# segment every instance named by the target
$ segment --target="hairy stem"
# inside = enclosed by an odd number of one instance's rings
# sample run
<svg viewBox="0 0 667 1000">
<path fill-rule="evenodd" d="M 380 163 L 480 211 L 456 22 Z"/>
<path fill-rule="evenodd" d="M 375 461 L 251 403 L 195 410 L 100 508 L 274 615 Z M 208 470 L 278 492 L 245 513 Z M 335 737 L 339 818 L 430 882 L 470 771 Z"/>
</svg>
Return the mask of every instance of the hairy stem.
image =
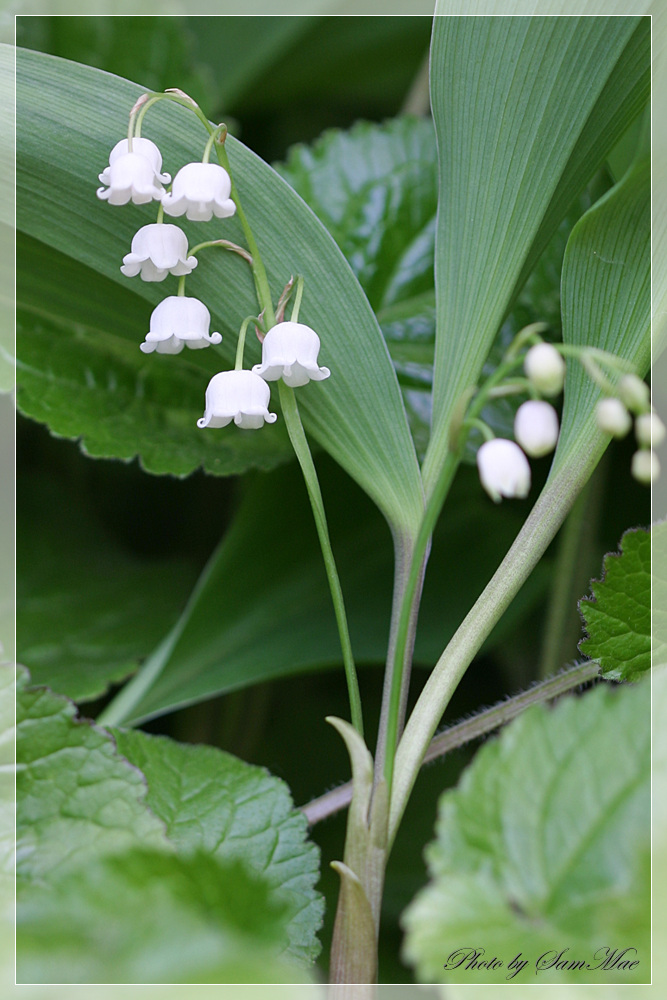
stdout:
<svg viewBox="0 0 667 1000">
<path fill-rule="evenodd" d="M 529 707 L 552 700 L 599 676 L 599 665 L 593 660 L 568 668 L 547 679 L 536 683 L 528 689 L 445 729 L 434 737 L 429 745 L 423 760 L 424 764 L 431 762 L 475 739 L 485 736 L 514 719 Z M 300 808 L 311 826 L 335 814 L 348 806 L 352 796 L 352 781 L 346 783 L 313 800 Z"/>
</svg>

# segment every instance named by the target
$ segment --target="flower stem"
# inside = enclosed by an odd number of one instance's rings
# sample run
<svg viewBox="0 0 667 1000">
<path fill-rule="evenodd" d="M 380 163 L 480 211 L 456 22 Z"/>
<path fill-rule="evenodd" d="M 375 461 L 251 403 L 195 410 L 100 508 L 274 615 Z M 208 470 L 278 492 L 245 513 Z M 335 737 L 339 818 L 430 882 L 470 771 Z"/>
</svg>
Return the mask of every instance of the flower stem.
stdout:
<svg viewBox="0 0 667 1000">
<path fill-rule="evenodd" d="M 202 163 L 208 163 L 210 158 L 210 154 L 214 144 L 217 141 L 223 144 L 228 131 L 226 124 L 221 124 L 212 131 L 207 142 L 202 159 Z"/>
<path fill-rule="evenodd" d="M 292 322 L 297 323 L 304 289 L 304 279 L 300 274 L 297 279 L 297 286 L 296 295 L 290 318 Z"/>
<path fill-rule="evenodd" d="M 541 557 L 558 530 L 579 492 L 589 477 L 602 452 L 599 435 L 590 442 L 576 441 L 570 453 L 579 456 L 579 462 L 570 460 L 564 463 L 545 487 L 504 560 L 444 651 L 429 677 L 410 716 L 396 754 L 394 783 L 391 794 L 389 830 L 389 846 L 394 838 L 430 741 L 458 683 L 481 646 Z"/>
<path fill-rule="evenodd" d="M 342 591 L 331 545 L 325 511 L 317 475 L 299 413 L 294 390 L 280 380 L 278 384 L 280 401 L 289 437 L 301 467 L 313 511 L 317 531 L 321 546 L 339 633 L 348 688 L 352 724 L 363 737 L 363 722 L 361 702 L 355 665 L 353 657 Z"/>
<path fill-rule="evenodd" d="M 391 794 L 395 756 L 404 712 L 406 683 L 403 676 L 410 669 L 405 660 L 411 630 L 411 623 L 416 615 L 421 582 L 432 534 L 462 457 L 465 441 L 465 425 L 476 421 L 492 390 L 521 363 L 516 352 L 516 345 L 537 334 L 538 323 L 519 334 L 508 350 L 504 360 L 484 384 L 469 405 L 467 414 L 463 412 L 457 427 L 452 430 L 450 444 L 434 488 L 428 501 L 414 548 L 399 614 L 393 660 L 390 667 L 389 696 L 382 708 L 376 758 L 376 777 L 383 772 Z M 471 397 L 470 390 L 464 394 L 463 400 L 466 406 Z"/>
<path fill-rule="evenodd" d="M 187 275 L 181 275 L 179 278 L 177 294 L 179 296 L 185 296 L 185 280 Z"/>
<path fill-rule="evenodd" d="M 157 224 L 162 224 L 164 217 L 164 210 L 161 201 L 158 208 L 157 221 L 156 219 Z"/>
<path fill-rule="evenodd" d="M 258 322 L 257 317 L 253 316 L 247 316 L 244 320 L 240 329 L 237 345 L 235 364 L 235 370 L 240 370 L 243 368 L 244 346 L 245 348 L 246 333 L 248 326 L 251 322 Z"/>
</svg>

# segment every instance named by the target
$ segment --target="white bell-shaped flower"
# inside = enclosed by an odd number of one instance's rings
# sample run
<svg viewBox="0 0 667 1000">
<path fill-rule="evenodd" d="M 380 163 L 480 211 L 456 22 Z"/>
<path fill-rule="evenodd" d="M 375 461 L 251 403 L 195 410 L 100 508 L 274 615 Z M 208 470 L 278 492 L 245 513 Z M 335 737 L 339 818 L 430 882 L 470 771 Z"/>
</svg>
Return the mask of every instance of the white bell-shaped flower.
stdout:
<svg viewBox="0 0 667 1000">
<path fill-rule="evenodd" d="M 132 152 L 128 152 L 128 139 L 122 140 L 111 150 L 109 166 L 99 175 L 100 182 L 109 186 L 99 188 L 96 193 L 101 200 L 108 200 L 111 205 L 124 205 L 131 201 L 135 204 L 144 204 L 154 200 L 160 200 L 164 192 L 161 184 L 170 182 L 170 175 L 160 173 L 161 163 L 161 155 L 157 146 L 148 139 L 134 138 L 132 145 Z"/>
<path fill-rule="evenodd" d="M 558 414 L 552 405 L 544 401 L 530 400 L 521 405 L 517 411 L 514 423 L 514 432 L 516 440 L 527 455 L 536 458 L 544 456 L 554 449 L 558 440 L 559 432 L 559 425 Z"/>
<path fill-rule="evenodd" d="M 230 197 L 231 189 L 231 182 L 228 172 L 220 165 L 211 163 L 193 162 L 182 167 L 175 176 L 171 192 L 162 194 L 162 203 L 165 213 L 171 216 L 180 216 L 184 214 L 190 221 L 209 221 L 214 214 L 218 219 L 232 216 L 236 210 L 236 205 Z"/>
<path fill-rule="evenodd" d="M 609 397 L 599 401 L 596 407 L 595 416 L 598 427 L 603 431 L 617 438 L 622 438 L 628 433 L 632 425 L 632 418 L 622 401 L 615 397 Z"/>
<path fill-rule="evenodd" d="M 330 369 L 318 365 L 317 360 L 320 347 L 320 340 L 316 332 L 306 325 L 295 322 L 282 322 L 273 327 L 267 332 L 262 345 L 262 362 L 251 369 L 267 381 L 274 381 L 282 378 L 287 385 L 294 388 L 307 384 L 311 380 L 320 381 L 330 377 Z"/>
<path fill-rule="evenodd" d="M 633 456 L 631 466 L 631 472 L 633 477 L 638 481 L 649 486 L 660 474 L 660 463 L 655 452 L 649 449 L 639 449 Z"/>
<path fill-rule="evenodd" d="M 163 223 L 155 223 L 142 227 L 133 238 L 130 253 L 124 256 L 120 271 L 129 278 L 140 274 L 143 281 L 152 282 L 161 281 L 169 274 L 180 276 L 189 274 L 198 264 L 197 257 L 188 256 L 188 242 L 186 234 L 177 226 Z"/>
<path fill-rule="evenodd" d="M 132 141 L 132 153 L 141 155 L 151 163 L 157 179 L 163 184 L 170 183 L 171 175 L 167 173 L 161 173 L 162 163 L 162 155 L 157 145 L 150 140 L 142 137 L 134 137 Z M 99 176 L 100 181 L 104 184 L 109 184 L 111 176 L 111 168 L 115 161 L 130 152 L 127 138 L 118 142 L 111 151 L 109 155 L 109 164 Z"/>
<path fill-rule="evenodd" d="M 217 332 L 209 334 L 210 316 L 208 308 L 198 299 L 186 296 L 168 296 L 153 311 L 150 321 L 150 331 L 146 336 L 145 342 L 140 345 L 141 350 L 146 353 L 154 352 L 173 354 L 179 353 L 186 346 L 191 349 L 197 349 L 220 343 L 222 339 L 221 334 Z"/>
<path fill-rule="evenodd" d="M 540 343 L 530 348 L 524 359 L 524 370 L 531 383 L 541 394 L 549 397 L 558 395 L 563 389 L 566 370 L 566 365 L 562 355 L 549 343 Z"/>
<path fill-rule="evenodd" d="M 638 444 L 643 448 L 659 447 L 663 442 L 667 434 L 667 430 L 664 423 L 656 413 L 650 412 L 637 417 L 635 423 L 635 432 Z"/>
<path fill-rule="evenodd" d="M 519 446 L 513 441 L 496 438 L 482 444 L 477 453 L 477 465 L 482 485 L 494 502 L 499 502 L 502 497 L 511 498 L 524 498 L 528 494 L 531 483 L 531 471 L 527 458 Z"/>
<path fill-rule="evenodd" d="M 205 414 L 196 424 L 201 428 L 209 427 L 213 428 L 224 427 L 233 421 L 239 427 L 245 429 L 257 429 L 262 427 L 264 423 L 275 423 L 277 414 L 269 412 L 270 390 L 266 382 L 252 371 L 246 370 L 232 370 L 216 374 L 211 380 L 207 388 Z"/>
</svg>

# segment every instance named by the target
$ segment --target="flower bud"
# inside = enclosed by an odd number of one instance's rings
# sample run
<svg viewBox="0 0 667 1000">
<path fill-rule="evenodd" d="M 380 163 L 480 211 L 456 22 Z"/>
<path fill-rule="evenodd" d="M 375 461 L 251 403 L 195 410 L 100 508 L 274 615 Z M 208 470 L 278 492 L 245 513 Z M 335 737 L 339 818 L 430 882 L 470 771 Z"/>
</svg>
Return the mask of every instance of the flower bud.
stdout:
<svg viewBox="0 0 667 1000">
<path fill-rule="evenodd" d="M 660 464 L 656 455 L 652 450 L 646 449 L 639 449 L 633 456 L 631 466 L 632 475 L 637 481 L 649 485 L 660 475 Z"/>
<path fill-rule="evenodd" d="M 555 448 L 559 434 L 559 424 L 557 412 L 551 404 L 543 401 L 530 400 L 522 404 L 517 411 L 514 424 L 515 439 L 529 456 L 537 458 L 546 455 Z"/>
<path fill-rule="evenodd" d="M 636 375 L 632 374 L 625 374 L 620 380 L 618 386 L 618 393 L 620 398 L 627 408 L 634 412 L 642 412 L 648 410 L 650 403 L 650 391 L 648 385 Z"/>
<path fill-rule="evenodd" d="M 637 417 L 635 423 L 635 432 L 638 444 L 643 448 L 658 447 L 664 440 L 667 432 L 664 424 L 658 415 L 653 413 L 643 414 Z"/>
<path fill-rule="evenodd" d="M 524 360 L 524 370 L 532 385 L 542 394 L 546 396 L 556 396 L 562 391 L 566 372 L 566 364 L 560 353 L 551 344 L 541 343 L 534 346 L 528 351 Z"/>
<path fill-rule="evenodd" d="M 531 475 L 529 463 L 521 448 L 513 441 L 495 438 L 481 445 L 477 453 L 477 465 L 482 485 L 494 502 L 499 502 L 502 497 L 512 498 L 516 497 L 523 498 L 528 494 L 531 483 Z"/>
<path fill-rule="evenodd" d="M 601 430 L 617 438 L 622 438 L 627 434 L 632 425 L 632 420 L 627 410 L 619 398 L 611 397 L 601 400 L 596 406 L 596 423 Z"/>
</svg>

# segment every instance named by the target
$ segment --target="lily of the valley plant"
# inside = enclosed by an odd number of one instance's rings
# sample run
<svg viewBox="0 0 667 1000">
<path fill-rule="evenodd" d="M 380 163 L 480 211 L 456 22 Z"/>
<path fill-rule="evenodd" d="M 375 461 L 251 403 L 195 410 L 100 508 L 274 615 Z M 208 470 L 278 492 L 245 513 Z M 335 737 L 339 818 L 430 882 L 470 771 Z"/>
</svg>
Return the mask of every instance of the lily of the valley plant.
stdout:
<svg viewBox="0 0 667 1000">
<path fill-rule="evenodd" d="M 110 457 L 140 456 L 148 470 L 186 475 L 200 466 L 219 475 L 273 468 L 277 448 L 298 460 L 313 517 L 337 630 L 319 665 L 343 664 L 350 717 L 326 717 L 347 748 L 351 781 L 302 807 L 310 824 L 348 806 L 345 841 L 332 865 L 340 880 L 329 965 L 330 982 L 360 987 L 370 997 L 376 979 L 386 869 L 423 763 L 507 720 L 531 703 L 546 701 L 602 674 L 610 681 L 636 680 L 621 651 L 613 661 L 602 642 L 586 664 L 552 663 L 541 685 L 490 716 L 482 727 L 436 733 L 461 680 L 564 524 L 563 570 L 554 570 L 553 610 L 543 647 L 559 632 L 566 607 L 582 595 L 568 592 L 583 527 L 590 480 L 610 443 L 623 437 L 625 479 L 648 485 L 661 473 L 656 449 L 666 436 L 644 380 L 650 361 L 649 170 L 645 113 L 649 89 L 647 18 L 435 18 L 430 60 L 430 102 L 435 130 L 390 152 L 397 158 L 385 190 L 380 190 L 365 140 L 335 149 L 341 187 L 354 203 L 354 155 L 367 156 L 363 216 L 344 257 L 322 224 L 282 178 L 177 89 L 149 94 L 122 80 L 123 108 L 112 107 L 113 130 L 98 121 L 94 153 L 109 160 L 90 166 L 87 195 L 71 194 L 80 219 L 93 215 L 117 256 L 98 267 L 105 281 L 145 308 L 115 353 L 132 373 L 113 400 L 160 396 L 153 432 L 174 449 L 152 458 L 132 441 Z M 476 807 L 462 818 L 446 800 L 428 862 L 433 884 L 401 917 L 408 934 L 404 954 L 422 979 L 447 982 L 449 952 L 485 941 L 437 941 L 442 884 L 448 920 L 466 919 L 469 865 L 490 915 L 506 914 L 537 936 L 545 907 L 557 925 L 561 875 L 576 863 L 569 856 L 539 883 L 538 902 L 515 879 L 503 880 L 486 858 L 487 816 L 463 849 L 457 840 L 457 823 L 478 821 Z M 322 471 L 311 452 L 312 441 L 330 454 L 371 500 L 390 528 L 395 574 L 380 656 L 386 658 L 383 679 L 368 673 L 381 704 L 377 733 L 370 732 L 357 674 L 356 638 L 337 565 L 343 566 Z M 445 644 L 441 634 L 422 690 L 410 683 L 429 560 L 446 519 L 452 484 L 466 464 L 491 539 L 498 517 L 517 510 L 519 534 Z M 126 727 L 247 682 L 180 690 L 156 706 L 149 699 L 166 679 L 170 658 L 199 622 L 204 644 L 215 647 L 217 632 L 200 625 L 203 603 L 213 617 L 229 612 L 209 598 L 221 564 L 235 616 L 235 576 L 224 559 L 207 567 L 179 621 L 103 706 L 91 739 L 109 739 L 141 772 L 141 746 Z M 432 152 L 438 204 L 391 275 L 377 317 L 350 266 L 361 232 L 373 243 L 374 214 L 385 198 L 389 228 L 406 224 L 410 211 L 394 212 L 394 197 L 421 143 Z M 279 551 L 276 584 L 261 593 L 261 610 L 275 634 L 307 599 L 298 535 L 282 531 L 290 511 L 270 495 L 243 528 Z M 209 905 L 206 819 L 168 857 L 185 881 L 195 868 L 203 908 Z M 390 354 L 392 328 L 407 316 L 433 328 L 433 356 Z M 520 296 L 559 237 L 557 314 L 537 291 L 524 311 Z M 578 818 L 572 804 L 559 812 L 549 846 L 516 839 L 516 856 L 542 852 L 545 872 Z M 59 248 L 93 271 L 89 251 L 96 241 L 64 237 L 54 212 Z M 150 803 L 175 844 L 183 830 L 149 780 Z M 213 665 L 220 671 L 258 625 L 243 620 Z M 598 946 L 613 945 L 616 916 L 596 899 Z M 38 237 L 50 210 L 31 191 L 24 212 Z M 411 422 L 424 395 L 424 366 L 429 370 L 427 429 L 420 444 Z M 433 247 L 434 280 L 425 293 L 410 269 L 427 257 Z M 194 798 L 164 745 L 164 767 L 191 807 Z M 218 804 L 216 851 L 237 803 Z M 24 160 L 34 162 L 42 128 L 31 119 Z M 79 101 L 102 102 L 104 79 L 92 98 L 83 72 Z M 626 546 L 641 578 L 641 539 L 632 537 Z M 239 831 L 225 863 L 244 859 Z M 447 588 L 457 597 L 458 566 L 449 566 Z M 227 788 L 214 765 L 211 798 Z M 282 860 L 278 840 L 261 870 Z M 99 370 L 85 368 L 86 383 L 100 384 Z M 62 434 L 85 437 L 73 419 Z M 536 774 L 544 744 L 532 746 Z M 479 799 L 500 799 L 487 783 Z M 256 911 L 271 911 L 258 889 Z M 200 681 L 195 656 L 187 678 Z M 121 240 L 113 230 L 118 219 L 127 227 Z M 309 668 L 299 660 L 283 673 Z M 298 160 L 316 171 L 317 158 Z M 257 572 L 251 557 L 242 572 Z"/>
<path fill-rule="evenodd" d="M 209 306 L 185 294 L 186 277 L 197 267 L 207 266 L 197 257 L 205 248 L 238 253 L 252 269 L 257 297 L 238 333 L 235 368 L 216 373 L 205 390 L 205 412 L 196 425 L 207 433 L 233 425 L 258 432 L 279 418 L 272 410 L 270 383 L 278 383 L 278 398 L 312 503 L 335 608 L 348 683 L 351 723 L 329 718 L 347 744 L 352 764 L 353 788 L 344 861 L 335 864 L 342 882 L 332 953 L 332 982 L 372 983 L 376 974 L 374 952 L 378 933 L 384 867 L 422 757 L 455 682 L 445 658 L 446 695 L 436 679 L 443 669 L 439 665 L 418 703 L 402 741 L 405 689 L 421 580 L 431 531 L 444 499 L 446 485 L 470 437 L 477 440 L 477 464 L 481 486 L 494 502 L 527 496 L 531 487 L 530 458 L 540 458 L 557 448 L 560 418 L 552 402 L 562 393 L 567 373 L 566 358 L 582 365 L 587 378 L 605 394 L 596 407 L 596 424 L 607 436 L 625 436 L 635 421 L 638 450 L 632 462 L 632 476 L 648 484 L 660 470 L 652 445 L 663 439 L 664 427 L 651 408 L 648 389 L 626 360 L 592 345 L 566 345 L 547 339 L 548 325 L 536 322 L 518 332 L 494 372 L 463 392 L 457 404 L 437 488 L 430 496 L 411 556 L 411 571 L 399 603 L 391 645 L 378 753 L 375 763 L 365 744 L 361 702 L 342 595 L 317 476 L 299 414 L 296 389 L 309 383 L 345 376 L 319 364 L 320 339 L 315 330 L 297 320 L 306 283 L 287 274 L 277 302 L 270 290 L 259 244 L 242 210 L 243 175 L 233 178 L 225 146 L 227 126 L 212 127 L 192 100 L 180 92 L 143 95 L 131 110 L 128 137 L 113 145 L 97 196 L 115 207 L 157 201 L 157 222 L 139 229 L 120 269 L 125 276 L 155 282 L 178 276 L 177 294 L 167 295 L 152 313 L 142 352 L 171 354 L 218 345 L 222 335 L 211 331 Z M 140 136 L 146 109 L 161 100 L 171 100 L 192 109 L 209 133 L 201 160 L 180 166 L 169 189 L 170 174 L 161 173 L 162 157 L 157 144 Z M 514 439 L 498 437 L 481 416 L 486 403 L 498 396 L 528 395 L 515 414 Z M 210 225 L 214 231 L 193 248 L 177 225 L 164 223 L 164 214 Z M 245 334 L 252 324 L 262 344 L 262 362 L 244 369 Z M 243 248 L 224 239 L 224 220 L 239 212 L 247 244 Z M 123 715 L 111 703 L 102 720 L 116 723 Z M 125 713 L 132 697 L 132 683 L 117 699 Z M 286 306 L 293 299 L 289 321 L 283 318 Z M 220 163 L 208 162 L 214 150 Z"/>
</svg>

